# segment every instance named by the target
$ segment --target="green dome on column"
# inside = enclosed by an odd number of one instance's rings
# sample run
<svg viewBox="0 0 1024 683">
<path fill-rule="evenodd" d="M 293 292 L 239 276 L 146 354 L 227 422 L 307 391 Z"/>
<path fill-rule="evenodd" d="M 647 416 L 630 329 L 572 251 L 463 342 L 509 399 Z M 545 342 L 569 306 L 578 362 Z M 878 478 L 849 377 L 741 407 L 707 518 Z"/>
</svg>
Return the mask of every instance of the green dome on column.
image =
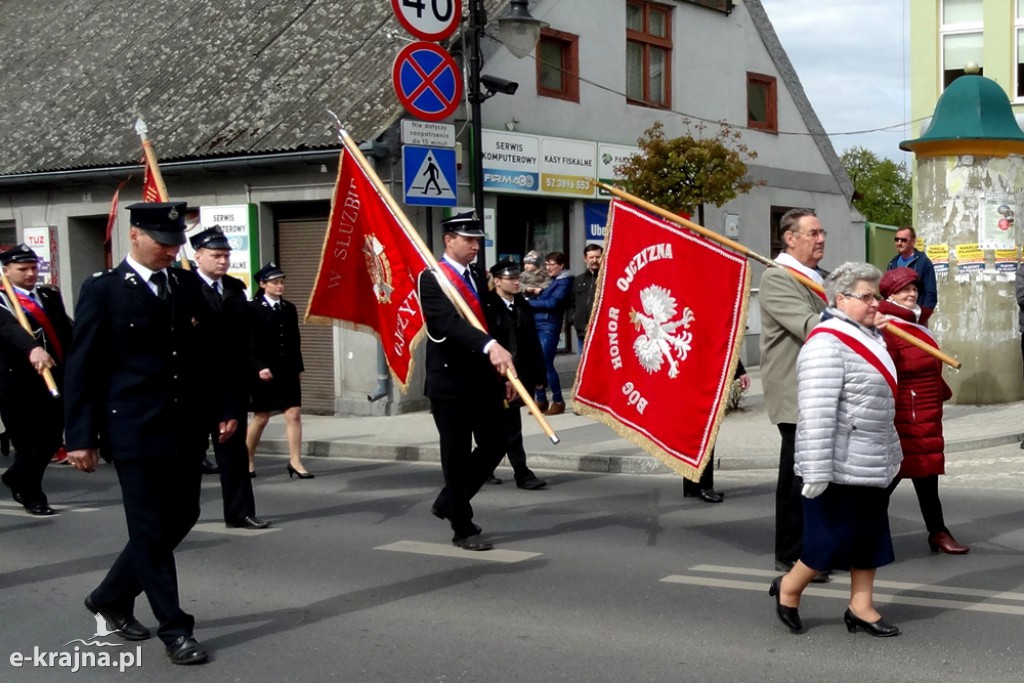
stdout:
<svg viewBox="0 0 1024 683">
<path fill-rule="evenodd" d="M 1002 157 L 1012 154 L 1024 154 L 1024 132 L 1017 123 L 1008 97 L 1002 87 L 990 79 L 976 75 L 964 75 L 954 80 L 939 98 L 929 128 L 917 139 L 902 141 L 899 146 L 902 150 L 914 152 L 918 156 L 951 156 L 969 154 Z"/>
</svg>

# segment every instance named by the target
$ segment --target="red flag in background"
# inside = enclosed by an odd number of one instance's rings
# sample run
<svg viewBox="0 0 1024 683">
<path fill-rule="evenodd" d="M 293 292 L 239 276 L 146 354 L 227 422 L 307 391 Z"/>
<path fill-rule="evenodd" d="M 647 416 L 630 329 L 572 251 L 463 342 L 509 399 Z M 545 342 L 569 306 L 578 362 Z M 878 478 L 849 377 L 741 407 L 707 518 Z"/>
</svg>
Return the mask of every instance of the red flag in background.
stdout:
<svg viewBox="0 0 1024 683">
<path fill-rule="evenodd" d="M 426 266 L 425 261 L 372 180 L 369 173 L 347 149 L 343 149 L 320 266 L 308 306 L 306 318 L 329 318 L 343 321 L 353 329 L 375 332 L 380 339 L 389 365 L 404 392 L 407 388 L 412 371 L 413 348 L 422 334 L 423 322 L 417 288 L 417 276 Z"/>
<path fill-rule="evenodd" d="M 152 171 L 146 157 L 143 157 L 144 171 L 142 198 L 142 202 L 160 202 L 165 200 L 161 195 L 156 178 L 156 174 Z"/>
<path fill-rule="evenodd" d="M 130 178 L 130 177 L 122 181 L 118 186 L 113 196 L 108 218 L 104 242 L 105 245 L 111 243 L 113 227 L 116 221 L 119 201 L 119 194 Z"/>
<path fill-rule="evenodd" d="M 607 242 L 597 294 L 575 386 L 576 410 L 602 421 L 685 477 L 697 480 L 713 447 L 737 362 L 747 314 L 748 271 L 746 259 L 691 232 L 617 200 L 610 207 Z"/>
</svg>

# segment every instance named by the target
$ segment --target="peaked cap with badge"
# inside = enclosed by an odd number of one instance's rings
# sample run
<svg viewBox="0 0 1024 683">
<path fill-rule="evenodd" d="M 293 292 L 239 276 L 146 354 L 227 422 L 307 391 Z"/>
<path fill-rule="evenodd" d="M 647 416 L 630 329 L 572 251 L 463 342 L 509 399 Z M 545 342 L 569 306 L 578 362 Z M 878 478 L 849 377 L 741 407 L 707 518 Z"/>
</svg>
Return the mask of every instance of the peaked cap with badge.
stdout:
<svg viewBox="0 0 1024 683">
<path fill-rule="evenodd" d="M 264 282 L 285 277 L 284 273 L 274 261 L 270 261 L 261 268 L 254 276 L 257 282 Z"/>
<path fill-rule="evenodd" d="M 198 233 L 190 237 L 190 243 L 193 249 L 231 250 L 231 246 L 220 225 L 215 225 Z"/>
<path fill-rule="evenodd" d="M 166 246 L 180 246 L 186 242 L 185 230 L 186 228 L 185 217 L 187 202 L 165 202 L 153 203 L 143 202 L 131 205 L 127 207 L 130 213 L 130 224 L 135 227 L 140 228 L 156 241 Z"/>
<path fill-rule="evenodd" d="M 520 276 L 521 272 L 519 264 L 514 260 L 506 258 L 500 261 L 490 268 L 491 275 L 496 278 L 515 278 Z"/>
<path fill-rule="evenodd" d="M 39 258 L 36 252 L 23 243 L 0 253 L 0 264 L 7 265 L 11 263 L 38 262 Z"/>
<path fill-rule="evenodd" d="M 444 234 L 455 234 L 467 237 L 485 237 L 482 223 L 475 211 L 469 211 L 463 213 L 457 214 L 440 222 Z"/>
</svg>

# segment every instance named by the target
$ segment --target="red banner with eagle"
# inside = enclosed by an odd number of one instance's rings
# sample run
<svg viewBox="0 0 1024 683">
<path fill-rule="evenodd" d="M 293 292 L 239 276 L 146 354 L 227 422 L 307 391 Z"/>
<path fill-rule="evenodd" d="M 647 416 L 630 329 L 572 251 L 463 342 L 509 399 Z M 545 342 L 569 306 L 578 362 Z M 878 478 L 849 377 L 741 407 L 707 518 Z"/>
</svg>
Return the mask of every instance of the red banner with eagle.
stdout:
<svg viewBox="0 0 1024 683">
<path fill-rule="evenodd" d="M 749 282 L 747 259 L 683 228 L 616 199 L 610 207 L 607 242 L 591 319 L 575 386 L 575 409 L 605 423 L 680 474 L 697 481 L 713 448 L 733 377 L 746 322 Z"/>
<path fill-rule="evenodd" d="M 328 319 L 341 320 L 348 328 L 375 333 L 379 338 L 389 365 L 404 393 L 407 388 L 413 367 L 413 350 L 422 335 L 423 321 L 417 289 L 417 276 L 427 266 L 423 258 L 369 175 L 372 171 L 364 168 L 350 151 L 343 148 L 320 266 L 306 313 L 307 320 Z"/>
</svg>

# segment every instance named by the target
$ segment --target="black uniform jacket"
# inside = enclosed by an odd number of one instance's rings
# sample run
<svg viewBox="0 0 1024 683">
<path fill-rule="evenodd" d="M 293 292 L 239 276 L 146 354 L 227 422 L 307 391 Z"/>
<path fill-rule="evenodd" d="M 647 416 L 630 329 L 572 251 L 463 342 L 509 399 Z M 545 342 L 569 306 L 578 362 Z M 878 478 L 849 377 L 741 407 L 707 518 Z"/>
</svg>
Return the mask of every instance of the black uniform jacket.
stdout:
<svg viewBox="0 0 1024 683">
<path fill-rule="evenodd" d="M 517 375 L 528 391 L 532 392 L 536 386 L 546 384 L 546 368 L 534 319 L 533 310 L 526 299 L 520 293 L 514 296 L 512 312 L 508 308 L 502 298 L 493 290 L 484 295 L 484 305 L 489 331 L 495 340 L 509 351 L 513 356 Z"/>
<path fill-rule="evenodd" d="M 214 334 L 222 345 L 218 350 L 217 367 L 234 408 L 236 418 L 248 411 L 248 387 L 254 372 L 251 364 L 250 331 L 252 317 L 248 309 L 248 299 L 244 281 L 226 274 L 220 280 L 223 293 L 219 294 L 196 273 L 206 301 L 213 311 Z"/>
<path fill-rule="evenodd" d="M 170 293 L 166 301 L 159 300 L 140 276 L 124 261 L 116 268 L 95 275 L 84 282 L 76 305 L 76 327 L 67 363 L 65 405 L 67 449 L 100 448 L 104 459 L 164 458 L 205 452 L 210 423 L 232 418 L 233 413 L 218 377 L 223 344 L 217 339 L 212 313 L 202 293 L 199 280 L 194 274 L 175 268 L 168 268 Z"/>
<path fill-rule="evenodd" d="M 48 339 L 41 324 L 26 310 L 26 316 L 33 332 L 31 336 L 23 329 L 13 312 L 5 294 L 0 296 L 0 395 L 5 397 L 34 398 L 48 393 L 43 379 L 29 362 L 29 354 L 35 347 L 43 347 L 57 363 L 51 372 L 59 388 L 63 385 L 64 360 L 59 355 L 52 340 Z M 72 323 L 68 316 L 60 293 L 52 287 L 41 285 L 35 291 L 40 305 L 50 322 L 57 337 L 57 341 L 66 358 L 71 343 Z"/>
<path fill-rule="evenodd" d="M 426 372 L 425 395 L 430 398 L 471 398 L 480 392 L 503 392 L 504 380 L 497 374 L 483 350 L 492 337 L 474 327 L 460 315 L 455 306 L 447 297 L 431 270 L 421 272 L 419 279 L 419 288 L 421 307 L 429 336 L 426 351 Z M 478 292 L 487 292 L 486 282 L 474 271 L 473 276 Z"/>
<path fill-rule="evenodd" d="M 301 341 L 298 324 L 298 314 L 295 305 L 280 298 L 280 313 L 275 317 L 272 307 L 262 295 L 249 302 L 251 366 L 256 374 L 263 369 L 269 369 L 273 375 L 297 374 L 305 371 L 301 351 Z"/>
</svg>

